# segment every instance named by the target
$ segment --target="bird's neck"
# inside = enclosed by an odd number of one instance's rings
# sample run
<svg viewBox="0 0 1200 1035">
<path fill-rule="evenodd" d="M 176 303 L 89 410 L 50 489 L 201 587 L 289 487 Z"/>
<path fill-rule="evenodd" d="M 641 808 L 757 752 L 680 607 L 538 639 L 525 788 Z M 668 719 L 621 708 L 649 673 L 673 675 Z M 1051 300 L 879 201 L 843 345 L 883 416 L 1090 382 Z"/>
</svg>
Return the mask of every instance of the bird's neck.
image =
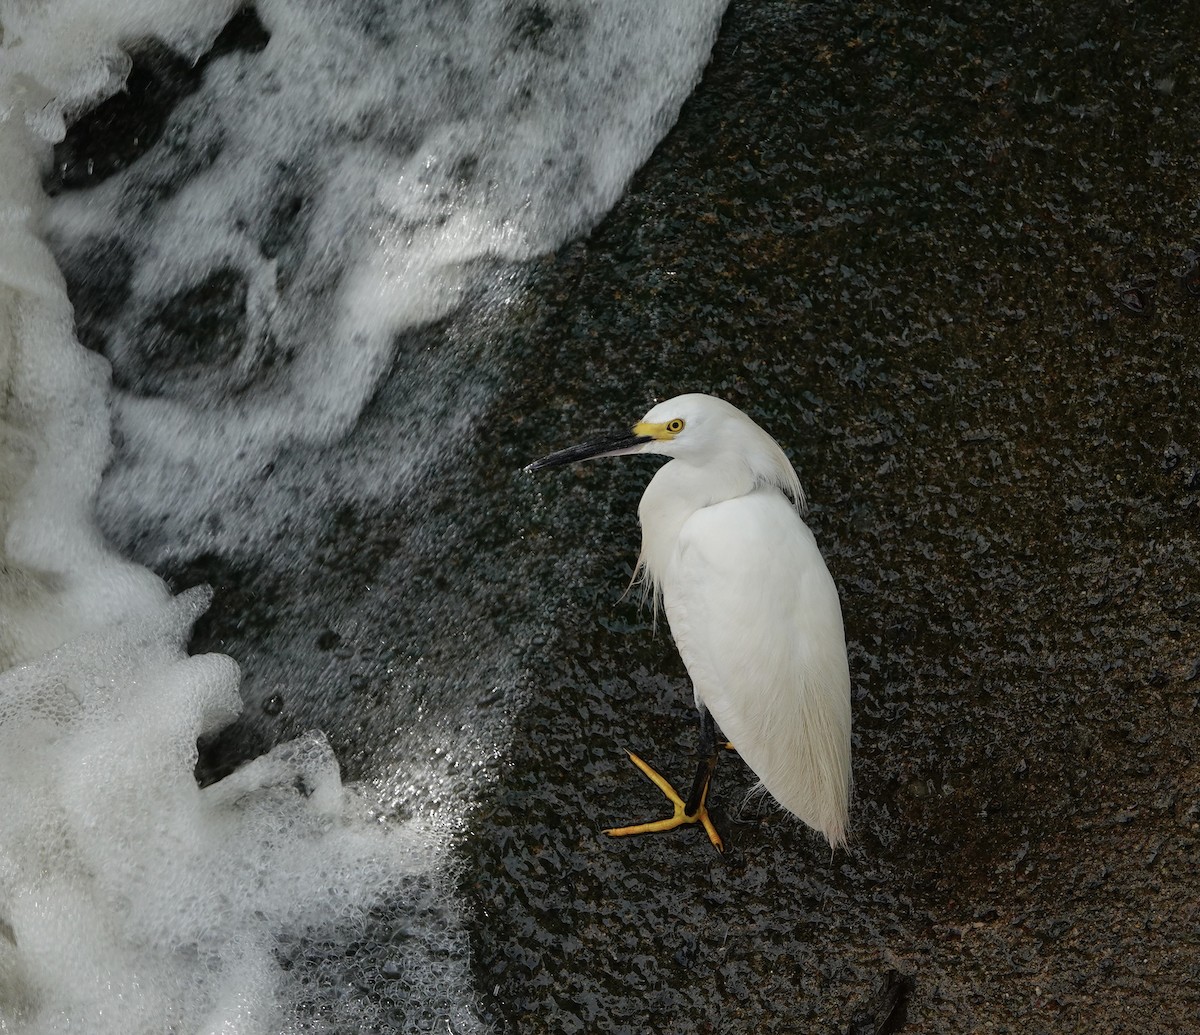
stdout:
<svg viewBox="0 0 1200 1035">
<path fill-rule="evenodd" d="M 755 491 L 756 485 L 752 470 L 734 455 L 727 459 L 719 457 L 702 465 L 695 465 L 676 458 L 659 469 L 645 490 L 638 510 L 642 531 L 642 549 L 639 563 L 645 570 L 654 589 L 660 588 L 674 552 L 679 533 L 684 523 L 699 509 Z"/>
</svg>

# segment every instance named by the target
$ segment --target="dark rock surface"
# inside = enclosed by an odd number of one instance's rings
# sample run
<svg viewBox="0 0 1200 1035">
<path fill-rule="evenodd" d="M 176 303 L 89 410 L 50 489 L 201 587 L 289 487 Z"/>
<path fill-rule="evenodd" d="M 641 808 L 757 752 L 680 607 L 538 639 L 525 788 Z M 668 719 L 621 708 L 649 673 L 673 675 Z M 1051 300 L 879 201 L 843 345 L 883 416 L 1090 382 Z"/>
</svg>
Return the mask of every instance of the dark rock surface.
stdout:
<svg viewBox="0 0 1200 1035">
<path fill-rule="evenodd" d="M 633 747 L 686 783 L 695 737 L 689 687 L 668 635 L 621 593 L 637 551 L 636 501 L 655 461 L 616 460 L 538 475 L 527 538 L 550 571 L 543 594 L 561 597 L 560 640 L 545 647 L 506 773 L 467 847 L 480 916 L 476 970 L 512 1032 L 1172 1032 L 1192 1029 L 1200 1016 L 1200 469 L 1200 304 L 1193 285 L 1200 242 L 1197 26 L 1179 7 L 1022 5 L 733 4 L 703 83 L 624 201 L 597 233 L 544 265 L 519 370 L 527 383 L 506 408 L 528 416 L 516 435 L 501 423 L 493 446 L 519 464 L 684 390 L 710 390 L 744 407 L 789 447 L 815 506 L 811 522 L 842 590 L 855 684 L 856 794 L 852 848 L 834 858 L 812 836 L 770 809 L 741 805 L 751 780 L 733 757 L 722 761 L 713 795 L 733 847 L 719 858 L 698 829 L 623 842 L 603 838 L 604 825 L 658 815 L 663 800 L 623 759 Z M 567 584 L 553 562 L 573 556 Z"/>
</svg>

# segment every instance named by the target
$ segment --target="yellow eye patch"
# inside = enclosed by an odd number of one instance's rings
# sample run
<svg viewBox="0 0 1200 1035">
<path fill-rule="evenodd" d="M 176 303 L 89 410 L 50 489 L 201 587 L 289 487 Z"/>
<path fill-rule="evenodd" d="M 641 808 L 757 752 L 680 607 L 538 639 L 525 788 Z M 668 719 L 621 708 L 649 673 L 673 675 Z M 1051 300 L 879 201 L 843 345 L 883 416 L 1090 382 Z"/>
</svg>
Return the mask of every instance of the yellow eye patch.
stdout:
<svg viewBox="0 0 1200 1035">
<path fill-rule="evenodd" d="M 677 418 L 667 422 L 659 423 L 640 422 L 633 428 L 633 432 L 636 436 L 650 438 L 662 441 L 669 441 L 676 437 L 685 427 L 685 420 Z"/>
</svg>

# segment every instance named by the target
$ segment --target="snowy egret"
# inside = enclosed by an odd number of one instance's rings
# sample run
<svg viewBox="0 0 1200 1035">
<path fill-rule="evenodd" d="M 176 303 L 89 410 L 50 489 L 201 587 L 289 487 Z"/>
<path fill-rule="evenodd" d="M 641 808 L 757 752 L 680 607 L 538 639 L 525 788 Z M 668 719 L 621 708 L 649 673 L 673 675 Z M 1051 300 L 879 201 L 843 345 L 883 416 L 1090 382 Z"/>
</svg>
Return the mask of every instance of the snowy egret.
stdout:
<svg viewBox="0 0 1200 1035">
<path fill-rule="evenodd" d="M 668 782 L 631 751 L 630 758 L 672 802 L 675 813 L 667 819 L 608 830 L 614 836 L 665 830 L 699 821 L 719 851 L 724 846 L 707 813 L 707 794 L 718 756 L 716 723 L 777 802 L 827 838 L 833 849 L 845 842 L 850 791 L 850 678 L 838 593 L 813 536 L 801 517 L 806 502 L 795 470 L 779 445 L 744 413 L 723 400 L 703 394 L 684 394 L 655 406 L 632 428 L 550 454 L 526 467 L 529 472 L 591 458 L 639 453 L 661 454 L 672 458 L 651 479 L 639 506 L 643 545 L 636 570 L 665 610 L 674 639 L 692 681 L 701 720 L 701 760 L 686 802 Z"/>
</svg>

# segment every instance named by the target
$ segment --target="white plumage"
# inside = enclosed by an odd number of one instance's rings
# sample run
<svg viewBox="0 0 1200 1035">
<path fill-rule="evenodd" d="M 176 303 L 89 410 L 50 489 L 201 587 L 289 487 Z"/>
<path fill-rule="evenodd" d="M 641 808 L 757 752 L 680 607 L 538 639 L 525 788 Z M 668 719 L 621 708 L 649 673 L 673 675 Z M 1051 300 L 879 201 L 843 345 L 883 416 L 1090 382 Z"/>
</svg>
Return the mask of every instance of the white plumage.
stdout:
<svg viewBox="0 0 1200 1035">
<path fill-rule="evenodd" d="M 638 507 L 643 537 L 639 566 L 662 603 L 674 638 L 693 683 L 697 706 L 707 710 L 774 799 L 837 846 L 845 843 L 850 789 L 850 680 L 838 593 L 812 534 L 800 516 L 804 498 L 793 467 L 776 442 L 736 407 L 708 395 L 686 394 L 655 406 L 629 434 L 563 450 L 530 467 L 534 469 L 596 456 L 649 451 L 673 457 L 651 480 Z"/>
</svg>

